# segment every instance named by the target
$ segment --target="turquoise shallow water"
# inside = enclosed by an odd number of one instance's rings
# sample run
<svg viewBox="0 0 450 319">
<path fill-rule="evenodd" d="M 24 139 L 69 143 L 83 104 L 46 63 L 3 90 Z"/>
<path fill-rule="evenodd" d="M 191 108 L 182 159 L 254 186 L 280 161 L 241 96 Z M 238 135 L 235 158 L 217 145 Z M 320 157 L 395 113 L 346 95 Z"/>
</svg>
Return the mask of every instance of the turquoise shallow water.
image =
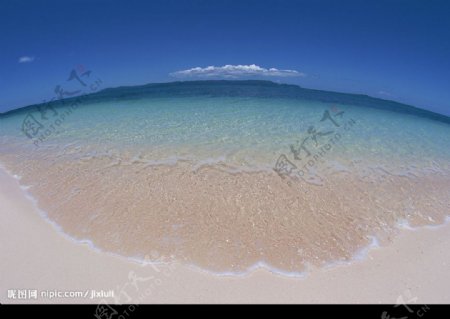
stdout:
<svg viewBox="0 0 450 319">
<path fill-rule="evenodd" d="M 74 100 L 30 107 L 0 115 L 0 162 L 12 173 L 20 176 L 22 185 L 27 186 L 42 210 L 67 233 L 77 239 L 89 241 L 104 250 L 139 259 L 152 251 L 215 271 L 240 272 L 260 264 L 295 273 L 304 270 L 306 265 L 347 261 L 376 238 L 383 242 L 395 233 L 398 223 L 420 225 L 441 224 L 450 213 L 450 118 L 404 105 L 366 97 L 308 90 L 271 83 L 251 82 L 207 82 L 166 84 L 108 90 Z M 292 180 L 274 173 L 281 159 L 296 167 L 288 166 Z"/>
<path fill-rule="evenodd" d="M 172 164 L 179 160 L 188 160 L 198 165 L 221 163 L 235 170 L 271 170 L 280 154 L 284 154 L 299 166 L 305 165 L 311 157 L 306 155 L 318 152 L 335 134 L 339 134 L 339 140 L 326 155 L 321 157 L 320 163 L 337 164 L 341 169 L 352 163 L 361 163 L 367 166 L 380 166 L 400 173 L 408 169 L 416 171 L 433 166 L 448 170 L 450 154 L 450 125 L 445 123 L 418 116 L 368 108 L 361 106 L 286 98 L 188 96 L 171 98 L 147 97 L 128 100 L 97 102 L 81 102 L 74 110 L 62 105 L 46 111 L 44 120 L 40 111 L 21 112 L 1 119 L 0 134 L 3 148 L 15 146 L 39 152 L 50 148 L 63 149 L 67 146 L 80 148 L 73 156 L 113 156 L 125 152 L 132 158 L 157 164 Z M 22 125 L 26 116 L 31 114 L 42 125 L 33 139 L 25 136 Z M 306 138 L 302 161 L 295 161 L 291 146 L 297 149 Z M 67 109 L 71 111 L 61 120 L 61 116 Z M 331 116 L 321 121 L 326 111 Z M 350 127 L 345 126 L 350 120 L 354 124 Z"/>
</svg>

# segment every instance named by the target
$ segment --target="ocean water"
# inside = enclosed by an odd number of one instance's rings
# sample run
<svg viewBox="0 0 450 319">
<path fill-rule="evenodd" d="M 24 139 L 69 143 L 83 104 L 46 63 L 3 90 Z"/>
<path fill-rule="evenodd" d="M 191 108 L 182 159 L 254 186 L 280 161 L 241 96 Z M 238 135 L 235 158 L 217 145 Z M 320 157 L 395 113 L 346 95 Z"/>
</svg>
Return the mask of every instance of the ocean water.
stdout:
<svg viewBox="0 0 450 319">
<path fill-rule="evenodd" d="M 169 257 L 216 272 L 239 273 L 261 263 L 286 272 L 299 273 L 310 266 L 350 260 L 376 238 L 383 244 L 396 235 L 398 222 L 406 222 L 414 226 L 441 224 L 450 213 L 450 119 L 392 102 L 357 96 L 301 91 L 278 85 L 251 81 L 247 82 L 198 82 L 194 88 L 184 83 L 134 91 L 117 89 L 86 97 L 29 108 L 0 115 L 0 163 L 9 171 L 17 175 L 49 219 L 59 225 L 64 232 L 79 240 L 89 240 L 100 249 L 139 259 L 154 255 Z"/>
</svg>

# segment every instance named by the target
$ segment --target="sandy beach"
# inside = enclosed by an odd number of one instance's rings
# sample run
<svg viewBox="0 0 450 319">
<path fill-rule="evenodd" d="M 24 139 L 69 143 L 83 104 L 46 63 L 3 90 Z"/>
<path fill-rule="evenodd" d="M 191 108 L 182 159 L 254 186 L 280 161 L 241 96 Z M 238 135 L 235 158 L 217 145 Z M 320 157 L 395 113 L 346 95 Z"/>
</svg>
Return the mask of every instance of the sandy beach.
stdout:
<svg viewBox="0 0 450 319">
<path fill-rule="evenodd" d="M 159 264 L 143 265 L 128 259 L 99 251 L 90 246 L 70 239 L 44 218 L 35 207 L 31 199 L 26 197 L 17 180 L 0 170 L 0 257 L 0 303 L 97 303 L 101 302 L 122 303 L 396 303 L 404 301 L 411 303 L 450 303 L 449 285 L 450 281 L 450 225 L 421 228 L 417 230 L 403 230 L 391 242 L 380 247 L 370 249 L 365 256 L 348 264 L 337 265 L 319 269 L 311 269 L 301 277 L 288 277 L 273 273 L 262 267 L 242 276 L 220 276 L 198 269 L 166 260 Z"/>
<path fill-rule="evenodd" d="M 326 305 L 371 304 L 380 306 L 374 315 L 382 319 L 428 319 L 427 311 L 438 313 L 438 304 L 450 304 L 450 95 L 448 75 L 450 71 L 450 1 L 253 1 L 201 1 L 197 0 L 145 1 L 4 1 L 0 1 L 1 30 L 0 84 L 0 304 L 89 304 L 96 319 L 127 319 L 142 304 L 306 304 Z M 118 313 L 120 305 L 126 305 L 128 313 Z"/>
</svg>

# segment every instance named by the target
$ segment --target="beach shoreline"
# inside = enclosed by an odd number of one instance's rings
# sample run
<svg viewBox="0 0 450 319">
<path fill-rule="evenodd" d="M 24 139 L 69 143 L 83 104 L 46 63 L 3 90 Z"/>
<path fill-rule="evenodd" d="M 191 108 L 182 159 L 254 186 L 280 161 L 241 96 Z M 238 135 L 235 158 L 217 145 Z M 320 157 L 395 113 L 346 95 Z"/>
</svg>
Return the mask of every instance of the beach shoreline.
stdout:
<svg viewBox="0 0 450 319">
<path fill-rule="evenodd" d="M 403 231 L 389 245 L 369 250 L 364 258 L 351 263 L 318 269 L 314 267 L 303 277 L 289 277 L 275 274 L 264 268 L 258 268 L 243 276 L 220 276 L 175 262 L 166 262 L 144 265 L 125 258 L 98 251 L 89 245 L 77 242 L 64 235 L 42 217 L 30 199 L 26 197 L 17 180 L 0 169 L 0 239 L 2 243 L 0 247 L 1 262 L 0 303 L 99 303 L 103 302 L 118 303 L 396 303 L 400 300 L 422 303 L 448 303 L 450 299 L 448 293 L 450 257 L 450 224 Z M 37 291 L 37 298 L 13 298 L 13 291 Z"/>
</svg>

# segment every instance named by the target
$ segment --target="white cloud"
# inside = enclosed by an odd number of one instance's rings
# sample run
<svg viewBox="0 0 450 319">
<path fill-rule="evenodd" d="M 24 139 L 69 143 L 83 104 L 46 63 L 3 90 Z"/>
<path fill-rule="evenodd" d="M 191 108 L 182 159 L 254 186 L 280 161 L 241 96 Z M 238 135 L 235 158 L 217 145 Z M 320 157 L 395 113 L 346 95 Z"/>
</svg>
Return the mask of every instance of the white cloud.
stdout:
<svg viewBox="0 0 450 319">
<path fill-rule="evenodd" d="M 392 94 L 386 91 L 379 91 L 378 93 L 379 95 L 388 96 L 392 96 Z"/>
<path fill-rule="evenodd" d="M 28 63 L 33 62 L 35 58 L 31 56 L 32 57 L 28 56 L 23 56 L 19 58 L 18 62 L 21 63 Z"/>
<path fill-rule="evenodd" d="M 229 65 L 219 66 L 197 67 L 185 70 L 177 71 L 170 74 L 172 76 L 180 78 L 191 77 L 204 77 L 208 78 L 212 77 L 235 78 L 249 76 L 257 76 L 280 77 L 303 77 L 307 75 L 303 73 L 295 70 L 281 70 L 276 68 L 272 68 L 266 69 L 254 64 L 250 65 Z"/>
</svg>

